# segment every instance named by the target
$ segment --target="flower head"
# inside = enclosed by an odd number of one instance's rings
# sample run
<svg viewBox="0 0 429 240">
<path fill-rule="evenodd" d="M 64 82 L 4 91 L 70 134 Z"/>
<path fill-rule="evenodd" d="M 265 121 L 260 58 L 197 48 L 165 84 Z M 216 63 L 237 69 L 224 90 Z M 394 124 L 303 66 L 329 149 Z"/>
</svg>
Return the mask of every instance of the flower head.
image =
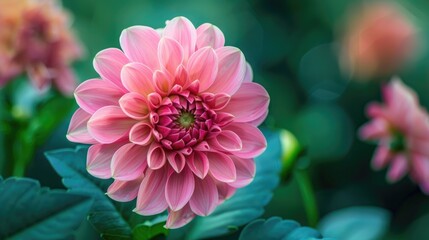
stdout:
<svg viewBox="0 0 429 240">
<path fill-rule="evenodd" d="M 373 77 L 390 75 L 401 68 L 403 64 L 407 62 L 414 55 L 417 45 L 418 36 L 416 27 L 402 7 L 389 1 L 377 1 L 372 3 L 367 3 L 359 8 L 353 8 L 345 27 L 346 30 L 343 36 L 342 43 L 342 63 L 345 70 L 358 79 L 366 80 Z"/>
<path fill-rule="evenodd" d="M 75 97 L 80 107 L 73 116 L 69 128 L 68 139 L 75 142 L 93 144 L 88 150 L 87 169 L 93 175 L 100 178 L 114 177 L 114 181 L 106 193 L 112 198 L 119 201 L 129 201 L 137 197 L 136 213 L 146 215 L 152 215 L 168 210 L 169 214 L 166 226 L 172 228 L 183 226 L 197 215 L 204 216 L 209 214 L 223 201 L 232 195 L 236 189 L 244 186 L 252 181 L 255 171 L 254 158 L 266 149 L 266 140 L 257 127 L 266 118 L 269 98 L 264 88 L 252 81 L 252 71 L 240 50 L 234 47 L 224 46 L 224 35 L 217 27 L 210 24 L 203 24 L 196 29 L 190 21 L 182 16 L 167 22 L 164 29 L 158 31 L 146 26 L 135 26 L 125 29 L 119 38 L 122 50 L 111 48 L 99 52 L 94 60 L 94 67 L 102 78 L 84 81 L 75 91 Z"/>
<path fill-rule="evenodd" d="M 418 99 L 415 93 L 398 79 L 393 79 L 389 84 L 384 87 L 383 92 L 385 104 L 371 103 L 367 109 L 367 113 L 372 119 L 369 123 L 365 124 L 360 130 L 361 139 L 378 141 L 378 147 L 372 161 L 373 167 L 376 169 L 384 168 L 387 164 L 391 164 L 386 178 L 392 182 L 399 181 L 408 171 L 413 180 L 418 183 L 424 192 L 429 193 L 429 117 L 425 110 L 419 105 Z"/>
<path fill-rule="evenodd" d="M 47 88 L 53 83 L 63 94 L 68 95 L 72 94 L 76 85 L 74 74 L 69 67 L 70 63 L 82 55 L 82 50 L 71 32 L 69 28 L 69 17 L 61 8 L 55 0 L 1 0 L 0 6 L 0 86 L 4 85 L 13 78 L 25 71 L 28 75 L 32 82 L 38 89 L 42 90 Z"/>
</svg>

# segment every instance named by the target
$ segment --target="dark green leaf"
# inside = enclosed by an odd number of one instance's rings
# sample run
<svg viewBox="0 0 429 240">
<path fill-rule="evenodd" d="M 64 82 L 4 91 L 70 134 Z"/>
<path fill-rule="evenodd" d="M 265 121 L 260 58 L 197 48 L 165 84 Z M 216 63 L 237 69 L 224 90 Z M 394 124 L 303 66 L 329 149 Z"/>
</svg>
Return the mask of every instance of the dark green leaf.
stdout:
<svg viewBox="0 0 429 240">
<path fill-rule="evenodd" d="M 34 240 L 43 239 L 70 239 L 74 230 L 78 228 L 93 203 L 93 199 L 86 195 L 58 190 L 50 190 L 46 188 L 41 188 L 38 182 L 34 180 L 26 178 L 10 178 L 3 181 L 0 178 L 0 239 L 30 239 Z"/>
<path fill-rule="evenodd" d="M 319 223 L 319 230 L 326 236 L 332 237 L 345 240 L 357 240 L 361 239 L 370 240 L 380 239 L 386 231 L 390 220 L 390 213 L 383 209 L 375 207 L 351 207 L 332 212 L 325 216 Z"/>
<path fill-rule="evenodd" d="M 283 220 L 278 217 L 272 217 L 267 220 L 259 219 L 252 222 L 247 225 L 242 231 L 239 240 L 257 240 L 261 239 L 270 240 L 277 240 L 281 239 L 284 240 L 321 239 L 328 240 L 328 238 L 323 238 L 319 232 L 314 229 L 307 227 L 301 227 L 299 223 L 295 221 L 291 220 Z"/>
<path fill-rule="evenodd" d="M 160 235 L 164 235 L 167 236 L 168 234 L 168 229 L 164 228 L 165 222 L 161 222 L 153 224 L 149 222 L 145 222 L 147 223 L 140 224 L 136 226 L 133 230 L 133 240 L 147 240 L 151 239 L 156 236 Z"/>
<path fill-rule="evenodd" d="M 111 180 L 100 180 L 88 174 L 86 170 L 86 165 L 87 147 L 77 147 L 76 150 L 72 149 L 65 149 L 48 152 L 45 154 L 55 170 L 63 179 L 64 185 L 72 191 L 81 192 L 92 195 L 94 197 L 95 201 L 90 211 L 88 219 L 101 234 L 106 239 L 131 239 L 132 229 L 125 219 L 121 211 L 117 209 L 113 203 L 105 194 L 107 187 L 111 182 Z M 125 211 L 125 213 L 131 214 L 131 211 Z"/>
<path fill-rule="evenodd" d="M 272 191 L 277 186 L 279 181 L 280 161 L 282 152 L 279 134 L 276 132 L 264 131 L 268 144 L 267 150 L 262 155 L 255 159 L 256 165 L 256 174 L 253 182 L 246 187 L 238 190 L 234 196 L 227 200 L 222 204 L 210 215 L 206 217 L 199 217 L 195 219 L 186 230 L 186 239 L 196 239 L 213 237 L 228 233 L 237 227 L 243 225 L 260 216 L 264 213 L 264 206 L 269 203 L 272 197 Z M 181 235 L 179 230 L 171 231 L 171 238 L 176 239 Z"/>
</svg>

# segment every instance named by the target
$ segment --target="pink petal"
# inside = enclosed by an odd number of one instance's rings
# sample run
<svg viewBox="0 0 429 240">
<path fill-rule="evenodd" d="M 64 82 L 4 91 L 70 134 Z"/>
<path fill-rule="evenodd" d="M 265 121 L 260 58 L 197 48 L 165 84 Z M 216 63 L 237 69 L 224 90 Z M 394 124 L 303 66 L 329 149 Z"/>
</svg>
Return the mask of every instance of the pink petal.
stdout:
<svg viewBox="0 0 429 240">
<path fill-rule="evenodd" d="M 206 154 L 202 152 L 197 151 L 193 151 L 192 155 L 188 157 L 187 162 L 186 160 L 187 165 L 196 176 L 202 179 L 205 178 L 209 170 L 209 161 Z"/>
<path fill-rule="evenodd" d="M 215 50 L 219 60 L 219 65 L 218 72 L 217 76 L 215 80 L 208 90 L 209 92 L 216 93 L 225 93 L 229 95 L 233 95 L 240 87 L 243 81 L 245 75 L 246 67 L 246 62 L 244 56 L 240 50 L 236 48 L 232 47 L 222 47 Z"/>
<path fill-rule="evenodd" d="M 232 131 L 237 134 L 240 138 L 242 142 L 243 147 L 241 151 L 233 152 L 231 153 L 237 156 L 243 158 L 253 158 L 258 156 L 265 151 L 267 145 L 266 140 L 264 136 L 258 128 L 249 124 L 245 123 L 232 123 L 223 129 Z"/>
<path fill-rule="evenodd" d="M 101 143 L 112 143 L 128 135 L 128 133 L 131 127 L 135 122 L 135 120 L 131 119 L 123 113 L 120 107 L 116 106 L 107 106 L 102 108 L 101 108 L 95 112 L 88 122 L 88 130 L 92 137 Z"/>
<path fill-rule="evenodd" d="M 135 144 L 145 146 L 152 142 L 152 128 L 148 123 L 144 122 L 140 122 L 138 123 L 137 123 L 131 128 L 129 136 L 130 141 L 134 143 Z"/>
<path fill-rule="evenodd" d="M 113 84 L 107 81 L 99 79 L 91 79 L 82 83 L 77 87 L 75 91 L 75 95 L 76 101 L 81 108 L 87 112 L 93 114 L 99 109 L 106 106 L 114 106 L 118 105 L 118 100 L 123 94 L 123 92 Z"/>
<path fill-rule="evenodd" d="M 377 170 L 383 168 L 389 161 L 391 157 L 391 153 L 389 147 L 387 146 L 380 145 L 376 150 L 376 151 L 373 156 L 372 163 L 372 167 Z"/>
<path fill-rule="evenodd" d="M 150 146 L 147 157 L 148 165 L 148 167 L 154 170 L 159 169 L 164 166 L 164 165 L 166 162 L 166 156 L 162 146 L 157 143 L 153 142 Z"/>
<path fill-rule="evenodd" d="M 231 96 L 227 94 L 223 93 L 218 93 L 214 94 L 208 93 L 203 93 L 202 96 L 204 100 L 204 102 L 211 108 L 209 109 L 216 110 L 214 111 L 220 110 L 227 106 L 231 99 Z"/>
<path fill-rule="evenodd" d="M 228 104 L 222 111 L 227 112 L 235 116 L 234 121 L 237 122 L 250 122 L 260 118 L 260 117 L 265 115 L 268 110 L 269 103 L 270 99 L 268 93 L 263 87 L 256 83 L 243 83 L 236 93 L 232 97 Z"/>
<path fill-rule="evenodd" d="M 223 153 L 217 152 L 206 152 L 209 162 L 210 167 L 209 168 L 210 172 L 213 176 L 213 177 L 222 182 L 234 182 L 236 179 L 236 169 L 234 163 L 231 158 L 227 155 Z"/>
<path fill-rule="evenodd" d="M 75 89 L 77 85 L 75 73 L 70 69 L 68 68 L 63 68 L 59 70 L 58 75 L 54 80 L 54 83 L 57 88 L 63 95 L 68 96 L 72 96 Z"/>
<path fill-rule="evenodd" d="M 160 42 L 158 48 L 158 56 L 161 66 L 163 66 L 170 74 L 174 74 L 176 71 L 177 67 L 181 64 L 182 64 L 184 57 L 183 49 L 181 45 L 175 40 L 170 38 L 164 37 L 160 40 Z"/>
<path fill-rule="evenodd" d="M 248 83 L 253 82 L 253 71 L 249 63 L 247 61 L 246 63 L 246 68 L 245 75 L 243 81 L 243 83 Z"/>
<path fill-rule="evenodd" d="M 190 205 L 187 205 L 178 211 L 169 211 L 169 212 L 167 220 L 165 227 L 169 229 L 174 229 L 179 228 L 185 225 L 194 219 L 195 215 L 191 210 L 189 206 Z"/>
<path fill-rule="evenodd" d="M 233 132 L 228 130 L 225 130 L 221 132 L 214 138 L 209 142 L 211 143 L 219 149 L 219 150 L 224 151 L 230 152 L 234 151 L 238 151 L 242 150 L 243 146 L 242 142 L 240 138 L 237 134 Z"/>
<path fill-rule="evenodd" d="M 194 26 L 187 18 L 183 17 L 177 17 L 169 21 L 168 21 L 164 29 L 163 36 L 171 38 L 175 40 L 180 44 L 183 49 L 183 53 L 184 59 L 188 59 L 189 57 L 195 50 L 197 38 L 197 34 L 196 30 Z"/>
<path fill-rule="evenodd" d="M 231 183 L 227 183 L 216 181 L 216 185 L 218 190 L 219 200 L 219 204 L 220 204 L 225 200 L 229 198 L 236 192 L 236 188 L 233 187 L 229 185 Z"/>
<path fill-rule="evenodd" d="M 214 81 L 216 77 L 218 70 L 218 59 L 216 54 L 214 50 L 210 47 L 206 47 L 200 49 L 191 55 L 187 65 L 189 72 L 189 78 L 191 82 L 195 80 L 199 80 L 200 86 L 199 84 L 200 91 L 204 91 L 210 87 Z"/>
<path fill-rule="evenodd" d="M 387 178 L 389 182 L 395 182 L 399 180 L 405 175 L 408 170 L 408 161 L 405 155 L 403 154 L 397 154 L 392 160 L 390 167 L 387 174 Z"/>
<path fill-rule="evenodd" d="M 122 84 L 121 79 L 121 68 L 130 61 L 128 59 L 121 50 L 114 48 L 110 48 L 100 51 L 95 57 L 93 63 L 94 68 L 100 76 L 104 79 L 109 81 L 113 83 L 118 87 L 123 90 L 125 90 Z"/>
<path fill-rule="evenodd" d="M 203 179 L 196 179 L 195 184 L 195 189 L 191 199 L 190 198 L 189 204 L 193 212 L 198 215 L 202 216 L 206 216 L 212 213 L 215 209 L 219 202 L 218 191 L 214 180 L 210 177 L 207 177 Z"/>
<path fill-rule="evenodd" d="M 166 95 L 171 92 L 170 91 L 173 85 L 174 79 L 168 74 L 162 71 L 157 70 L 157 71 L 154 72 L 153 77 L 155 84 L 155 88 L 159 94 L 164 95 Z"/>
<path fill-rule="evenodd" d="M 119 100 L 119 104 L 124 113 L 131 118 L 133 118 L 137 120 L 140 120 L 148 118 L 150 111 L 149 103 L 147 101 L 143 96 L 137 93 L 131 92 L 133 93 L 128 93 L 122 96 Z"/>
<path fill-rule="evenodd" d="M 184 168 L 181 173 L 177 173 L 172 170 L 167 181 L 165 191 L 166 200 L 168 204 L 172 211 L 177 211 L 184 207 L 189 201 L 194 191 L 195 184 L 194 179 L 193 173 L 188 168 Z"/>
<path fill-rule="evenodd" d="M 389 124 L 385 119 L 381 118 L 376 118 L 371 121 L 363 126 L 359 129 L 359 135 L 361 139 L 365 140 L 378 139 L 387 137 L 391 134 L 390 132 L 390 128 Z"/>
<path fill-rule="evenodd" d="M 126 29 L 122 31 L 120 38 L 120 43 L 121 47 L 124 51 L 126 56 L 133 61 L 139 62 L 147 66 L 151 69 L 157 69 L 158 67 L 157 49 L 160 38 L 159 34 L 153 29 L 149 27 L 141 26 L 134 26 Z"/>
<path fill-rule="evenodd" d="M 126 89 L 127 89 L 131 92 L 141 93 L 144 97 L 154 92 L 154 84 L 152 78 L 153 73 L 151 69 L 144 65 L 140 63 L 133 62 L 126 65 L 122 68 L 121 75 L 122 82 Z"/>
<path fill-rule="evenodd" d="M 417 154 L 413 153 L 411 157 L 410 173 L 411 173 L 413 180 L 420 184 L 421 188 L 426 192 L 429 182 L 429 157 L 426 155 Z"/>
<path fill-rule="evenodd" d="M 109 187 L 106 194 L 111 198 L 116 201 L 122 202 L 126 202 L 131 201 L 136 198 L 139 190 L 139 187 L 142 181 L 142 178 L 140 178 L 130 181 L 125 181 L 115 180 Z"/>
<path fill-rule="evenodd" d="M 147 166 L 147 154 L 148 148 L 133 143 L 129 143 L 124 145 L 115 152 L 112 159 L 111 166 L 112 176 L 115 180 L 128 181 L 136 179 L 142 176 L 144 171 Z"/>
<path fill-rule="evenodd" d="M 100 144 L 92 145 L 88 150 L 87 160 L 86 167 L 88 172 L 92 175 L 99 178 L 106 179 L 111 178 L 111 161 L 114 154 L 124 143 L 115 143 L 113 144 Z"/>
<path fill-rule="evenodd" d="M 201 25 L 197 28 L 197 48 L 199 49 L 204 47 L 209 46 L 215 49 L 219 48 L 224 46 L 225 42 L 225 39 L 223 34 L 221 30 L 217 27 L 211 24 L 206 23 Z"/>
<path fill-rule="evenodd" d="M 169 162 L 171 167 L 178 173 L 179 173 L 184 169 L 186 162 L 186 160 L 183 154 L 179 152 L 169 152 L 171 153 L 167 153 L 167 159 Z"/>
<path fill-rule="evenodd" d="M 67 134 L 67 139 L 70 141 L 79 143 L 90 144 L 96 144 L 97 142 L 89 133 L 87 127 L 88 120 L 89 120 L 92 115 L 86 112 L 82 109 L 78 108 L 71 118 L 70 123 Z"/>
<path fill-rule="evenodd" d="M 162 212 L 166 210 L 168 206 L 165 196 L 165 188 L 167 180 L 167 173 L 165 167 L 157 170 L 152 170 L 148 169 L 146 172 L 146 176 L 144 177 L 139 189 L 137 200 L 136 208 L 134 211 L 142 215 L 154 215 Z"/>
<path fill-rule="evenodd" d="M 237 178 L 235 182 L 228 184 L 236 188 L 241 188 L 251 183 L 255 175 L 256 167 L 255 169 L 255 164 L 253 159 L 244 159 L 233 156 L 231 156 L 231 157 L 234 162 L 236 168 L 237 174 Z"/>
</svg>

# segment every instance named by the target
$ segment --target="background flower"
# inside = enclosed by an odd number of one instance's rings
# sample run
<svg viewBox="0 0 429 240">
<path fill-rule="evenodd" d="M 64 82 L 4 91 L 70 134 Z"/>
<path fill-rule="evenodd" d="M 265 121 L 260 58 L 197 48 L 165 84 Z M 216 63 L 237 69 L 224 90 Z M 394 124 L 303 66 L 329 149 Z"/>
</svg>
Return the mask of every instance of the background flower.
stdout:
<svg viewBox="0 0 429 240">
<path fill-rule="evenodd" d="M 266 140 L 257 127 L 267 116 L 269 97 L 263 86 L 252 82 L 253 74 L 241 51 L 234 47 L 224 46 L 225 41 L 223 33 L 214 25 L 202 24 L 197 28 L 186 18 L 178 17 L 166 22 L 166 28 L 157 31 L 149 27 L 136 26 L 125 29 L 121 34 L 120 41 L 123 51 L 112 48 L 99 52 L 94 60 L 94 67 L 102 78 L 85 81 L 75 91 L 76 100 L 80 107 L 73 116 L 69 128 L 68 139 L 75 142 L 93 144 L 88 151 L 87 168 L 92 175 L 101 178 L 115 178 L 107 193 L 112 198 L 119 201 L 129 201 L 137 197 L 136 212 L 146 216 L 169 210 L 169 215 L 166 226 L 170 228 L 180 227 L 192 220 L 195 215 L 206 216 L 239 188 L 251 183 L 255 170 L 253 158 L 262 153 L 266 146 Z"/>
<path fill-rule="evenodd" d="M 68 15 L 55 0 L 1 0 L 0 6 L 0 86 L 4 85 L 12 79 L 22 73 L 26 72 L 34 86 L 41 90 L 47 89 L 52 83 L 61 92 L 66 95 L 71 95 L 76 85 L 76 80 L 73 71 L 68 67 L 71 63 L 82 56 L 82 50 L 70 29 L 70 23 Z"/>
<path fill-rule="evenodd" d="M 420 106 L 415 92 L 406 86 L 398 79 L 393 79 L 390 83 L 383 88 L 383 97 L 386 104 L 371 103 L 367 108 L 367 113 L 372 119 L 369 123 L 365 124 L 360 130 L 361 137 L 366 140 L 374 140 L 378 142 L 378 147 L 374 155 L 372 163 L 375 169 L 380 169 L 390 163 L 387 179 L 392 182 L 396 182 L 400 179 L 409 171 L 412 178 L 418 184 L 425 193 L 429 193 L 429 117 L 426 111 Z"/>
</svg>

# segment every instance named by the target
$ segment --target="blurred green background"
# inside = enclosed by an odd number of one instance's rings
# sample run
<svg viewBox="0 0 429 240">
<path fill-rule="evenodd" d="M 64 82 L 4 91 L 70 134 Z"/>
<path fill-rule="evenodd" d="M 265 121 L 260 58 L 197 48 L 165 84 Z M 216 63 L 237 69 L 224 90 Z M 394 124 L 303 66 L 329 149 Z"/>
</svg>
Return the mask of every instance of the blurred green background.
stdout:
<svg viewBox="0 0 429 240">
<path fill-rule="evenodd" d="M 271 96 L 270 113 L 264 125 L 273 129 L 285 128 L 291 131 L 307 149 L 311 160 L 311 179 L 315 188 L 321 216 L 340 208 L 358 205 L 378 206 L 389 210 L 393 214 L 387 239 L 429 239 L 429 198 L 421 193 L 418 187 L 406 177 L 392 186 L 385 181 L 385 171 L 374 172 L 370 167 L 370 160 L 375 146 L 360 141 L 356 136 L 356 131 L 367 119 L 364 113 L 365 105 L 370 101 L 380 101 L 380 82 L 361 83 L 345 78 L 339 69 L 338 58 L 338 38 L 340 34 L 340 26 L 344 20 L 346 12 L 358 1 L 352 0 L 286 0 L 280 1 L 246 0 L 202 0 L 198 1 L 136 0 L 121 1 L 113 0 L 64 0 L 63 5 L 73 16 L 73 26 L 86 50 L 86 59 L 75 64 L 80 81 L 98 76 L 92 66 L 92 59 L 98 51 L 111 47 L 119 47 L 119 37 L 122 30 L 133 25 L 146 25 L 155 28 L 164 27 L 165 21 L 177 16 L 186 16 L 197 26 L 206 22 L 216 25 L 225 33 L 226 45 L 236 46 L 242 50 L 254 71 L 254 80 L 264 86 Z M 292 180 L 277 189 L 264 217 L 275 215 L 296 220 L 306 226 L 305 212 L 296 182 Z M 42 155 L 45 150 L 74 146 L 64 138 L 69 121 L 67 119 L 37 154 L 36 160 L 30 168 L 29 175 L 41 180 L 42 186 L 61 187 L 61 182 Z M 398 73 L 405 83 L 418 92 L 422 105 L 429 108 L 429 54 L 427 46 L 421 50 L 417 60 Z M 400 1 L 415 18 L 423 42 L 429 42 L 429 2 L 425 0 Z"/>
</svg>

